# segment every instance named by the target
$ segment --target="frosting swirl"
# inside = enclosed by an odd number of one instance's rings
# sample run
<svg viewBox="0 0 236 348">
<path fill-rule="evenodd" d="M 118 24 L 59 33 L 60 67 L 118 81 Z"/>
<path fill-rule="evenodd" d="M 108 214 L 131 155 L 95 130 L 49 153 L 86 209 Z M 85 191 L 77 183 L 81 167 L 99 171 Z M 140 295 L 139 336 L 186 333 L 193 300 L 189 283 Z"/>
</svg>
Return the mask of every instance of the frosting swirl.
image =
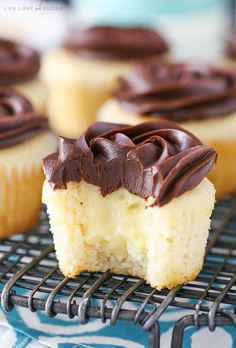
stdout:
<svg viewBox="0 0 236 348">
<path fill-rule="evenodd" d="M 156 32 L 147 28 L 137 27 L 131 28 L 109 27 L 102 26 L 104 27 L 92 27 L 85 30 L 74 30 L 69 39 L 65 44 L 65 47 L 70 50 L 86 56 L 98 59 L 138 59 L 162 54 L 167 52 L 168 48 L 167 44 L 163 38 Z"/>
<path fill-rule="evenodd" d="M 226 115 L 236 110 L 236 73 L 230 70 L 206 65 L 188 64 L 163 63 L 157 60 L 152 59 L 144 63 L 137 64 L 134 68 L 132 72 L 120 79 L 120 86 L 115 95 L 124 108 L 129 111 L 144 115 L 150 115 L 164 118 L 179 122 L 187 121 L 193 119 L 197 120 Z"/>
<path fill-rule="evenodd" d="M 36 113 L 33 108 L 30 102 L 24 97 L 20 94 L 11 89 L 7 88 L 0 87 L 0 149 L 14 145 L 22 142 L 33 137 L 44 130 L 48 128 L 47 119 Z"/>
<path fill-rule="evenodd" d="M 122 187 L 130 192 L 143 198 L 154 197 L 153 205 L 163 206 L 174 198 L 196 187 L 208 173 L 216 160 L 216 153 L 212 148 L 202 145 L 197 138 L 174 123 L 162 119 L 155 121 L 142 123 L 136 126 L 131 126 L 99 122 L 93 124 L 76 140 L 59 137 L 59 152 L 48 156 L 44 161 L 44 169 L 46 177 L 53 189 L 66 189 L 69 182 L 78 182 L 82 180 L 99 187 L 103 196 L 117 190 Z"/>
<path fill-rule="evenodd" d="M 0 39 L 0 85 L 9 86 L 11 85 L 28 81 L 34 78 L 38 73 L 40 66 L 40 60 L 39 55 L 36 51 L 29 47 L 25 45 L 16 43 L 11 41 Z"/>
</svg>

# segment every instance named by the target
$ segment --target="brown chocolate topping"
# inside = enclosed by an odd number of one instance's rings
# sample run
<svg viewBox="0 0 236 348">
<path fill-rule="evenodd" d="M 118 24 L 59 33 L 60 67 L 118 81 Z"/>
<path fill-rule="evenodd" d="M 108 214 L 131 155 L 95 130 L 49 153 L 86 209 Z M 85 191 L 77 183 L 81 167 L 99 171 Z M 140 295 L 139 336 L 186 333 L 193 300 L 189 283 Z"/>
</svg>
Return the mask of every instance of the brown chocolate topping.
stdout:
<svg viewBox="0 0 236 348">
<path fill-rule="evenodd" d="M 38 73 L 40 66 L 40 61 L 39 54 L 34 50 L 28 46 L 5 40 L 0 39 L 0 85 L 4 86 L 8 86 L 28 81 L 34 78 Z"/>
<path fill-rule="evenodd" d="M 1 87 L 0 90 L 0 149 L 14 145 L 20 143 L 33 137 L 44 130 L 48 128 L 48 124 L 46 119 L 35 112 L 32 106 L 28 100 L 20 94 L 9 88 L 5 88 Z"/>
<path fill-rule="evenodd" d="M 174 123 L 162 119 L 155 121 L 142 123 L 136 126 L 131 126 L 99 122 L 92 125 L 76 140 L 59 137 L 59 153 L 52 154 L 44 159 L 44 167 L 46 178 L 51 185 L 53 189 L 66 189 L 69 182 L 78 182 L 82 180 L 99 187 L 103 196 L 117 190 L 122 187 L 130 192 L 143 198 L 155 197 L 154 205 L 163 206 L 174 198 L 196 187 L 208 173 L 216 160 L 216 153 L 212 148 L 202 145 L 197 138 Z"/>
<path fill-rule="evenodd" d="M 131 28 L 105 27 L 92 27 L 85 30 L 75 30 L 69 39 L 65 44 L 66 48 L 72 51 L 88 57 L 99 59 L 137 59 L 144 58 L 165 53 L 168 49 L 167 43 L 164 40 L 158 33 L 150 29 L 141 27 Z"/>
<path fill-rule="evenodd" d="M 204 65 L 184 64 L 165 63 L 152 59 L 144 63 L 137 64 L 131 73 L 120 79 L 120 86 L 118 90 L 115 94 L 122 106 L 129 111 L 144 115 L 148 115 L 160 117 L 180 122 L 196 119 L 201 119 L 227 115 L 236 110 L 236 73 L 226 69 Z"/>
</svg>

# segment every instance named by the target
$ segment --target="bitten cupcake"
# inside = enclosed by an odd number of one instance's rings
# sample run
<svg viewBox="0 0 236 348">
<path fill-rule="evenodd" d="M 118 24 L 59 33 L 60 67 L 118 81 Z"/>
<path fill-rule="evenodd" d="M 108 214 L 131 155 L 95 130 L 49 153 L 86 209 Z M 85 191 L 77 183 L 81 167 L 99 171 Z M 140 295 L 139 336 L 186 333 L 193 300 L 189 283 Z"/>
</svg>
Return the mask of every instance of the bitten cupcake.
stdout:
<svg viewBox="0 0 236 348">
<path fill-rule="evenodd" d="M 129 274 L 143 278 L 154 287 L 159 289 L 166 287 L 171 288 L 195 278 L 201 268 L 207 239 L 211 213 L 214 205 L 215 191 L 212 184 L 206 177 L 216 159 L 216 153 L 212 148 L 202 145 L 198 139 L 174 123 L 162 119 L 133 126 L 104 123 L 95 123 L 76 140 L 59 138 L 59 152 L 49 156 L 43 161 L 46 179 L 43 190 L 43 200 L 47 205 L 59 266 L 65 276 L 74 277 L 83 271 L 103 271 L 110 270 L 115 273 Z"/>
<path fill-rule="evenodd" d="M 234 164 L 236 156 L 236 72 L 222 68 L 204 65 L 161 63 L 154 60 L 137 65 L 131 73 L 121 78 L 119 88 L 115 94 L 115 98 L 108 100 L 101 108 L 98 114 L 98 120 L 112 122 L 134 124 L 151 119 L 163 118 L 175 121 L 200 138 L 203 143 L 213 147 L 217 150 L 218 156 L 217 164 L 211 173 L 209 177 L 217 189 L 217 198 L 236 190 L 236 168 Z"/>
<path fill-rule="evenodd" d="M 37 52 L 28 46 L 18 43 L 6 40 L 0 39 L 0 86 L 7 86 L 13 87 L 27 98 L 38 112 L 45 112 L 46 108 L 46 102 L 47 90 L 44 84 L 40 80 L 38 76 L 40 65 L 40 58 Z"/>
<path fill-rule="evenodd" d="M 42 76 L 50 91 L 49 108 L 49 113 L 51 125 L 57 134 L 69 137 L 78 137 L 81 133 L 95 118 L 97 109 L 106 99 L 116 85 L 116 78 L 129 70 L 134 61 L 153 56 L 162 57 L 168 50 L 167 44 L 164 40 L 158 33 L 146 28 L 93 27 L 85 30 L 75 30 L 63 47 L 45 57 L 42 70 Z"/>
<path fill-rule="evenodd" d="M 13 90 L 0 87 L 0 190 L 1 194 L 0 215 L 0 238 L 5 238 L 19 232 L 23 232 L 27 229 L 31 227 L 36 223 L 41 204 L 41 191 L 44 178 L 41 159 L 56 149 L 56 143 L 55 139 L 48 130 L 47 120 L 34 110 L 30 102 L 24 97 Z"/>
</svg>

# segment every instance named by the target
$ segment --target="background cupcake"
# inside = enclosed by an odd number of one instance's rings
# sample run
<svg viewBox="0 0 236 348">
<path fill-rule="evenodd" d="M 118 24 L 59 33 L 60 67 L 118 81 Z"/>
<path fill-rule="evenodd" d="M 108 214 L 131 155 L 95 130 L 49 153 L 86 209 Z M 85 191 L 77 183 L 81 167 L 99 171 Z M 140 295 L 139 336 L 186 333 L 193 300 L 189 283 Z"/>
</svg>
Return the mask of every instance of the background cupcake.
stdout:
<svg viewBox="0 0 236 348">
<path fill-rule="evenodd" d="M 29 99 L 36 110 L 43 113 L 46 109 L 46 104 L 47 90 L 44 84 L 40 80 L 38 76 L 40 65 L 40 56 L 35 50 L 26 45 L 11 41 L 0 39 L 0 86 L 9 86 L 13 87 Z"/>
<path fill-rule="evenodd" d="M 218 161 L 210 176 L 216 187 L 218 197 L 236 190 L 236 167 L 232 165 L 236 156 L 236 75 L 233 71 L 205 65 L 162 63 L 151 59 L 149 63 L 139 64 L 128 74 L 120 80 L 120 88 L 115 92 L 116 97 L 106 102 L 98 113 L 98 119 L 111 122 L 135 124 L 147 119 L 155 119 L 160 117 L 175 121 L 182 125 L 202 140 L 202 142 L 215 148 L 218 153 Z"/>
<path fill-rule="evenodd" d="M 93 27 L 83 30 L 75 30 L 62 48 L 48 55 L 44 61 L 42 75 L 49 88 L 50 93 L 49 106 L 50 121 L 53 128 L 58 134 L 70 137 L 77 137 L 95 118 L 96 110 L 109 95 L 116 84 L 117 77 L 129 70 L 134 61 L 153 56 L 163 57 L 168 49 L 166 42 L 158 33 L 146 28 L 139 27 L 131 28 L 107 27 Z"/>
<path fill-rule="evenodd" d="M 13 90 L 1 87 L 0 90 L 0 190 L 1 194 L 0 215 L 0 238 L 4 238 L 18 232 L 22 232 L 33 226 L 36 223 L 38 214 L 41 207 L 41 191 L 44 178 L 41 161 L 44 156 L 55 150 L 56 146 L 55 140 L 53 136 L 49 131 L 46 119 L 36 112 L 29 101 L 24 97 Z"/>
</svg>

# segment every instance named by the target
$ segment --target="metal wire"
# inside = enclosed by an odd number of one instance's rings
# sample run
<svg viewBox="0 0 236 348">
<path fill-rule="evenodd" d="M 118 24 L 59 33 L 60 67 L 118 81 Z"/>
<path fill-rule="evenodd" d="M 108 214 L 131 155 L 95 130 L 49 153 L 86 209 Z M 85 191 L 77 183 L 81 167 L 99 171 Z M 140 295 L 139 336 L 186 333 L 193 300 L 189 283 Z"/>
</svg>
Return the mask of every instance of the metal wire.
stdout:
<svg viewBox="0 0 236 348">
<path fill-rule="evenodd" d="M 54 316 L 58 314 L 64 314 L 71 318 L 77 316 L 81 323 L 85 324 L 91 318 L 100 318 L 103 323 L 110 318 L 112 326 L 116 324 L 117 320 L 129 320 L 139 325 L 145 331 L 150 331 L 150 347 L 159 347 L 160 341 L 160 335 L 159 322 L 169 306 L 194 310 L 191 314 L 180 319 L 176 324 L 173 331 L 172 347 L 181 347 L 185 328 L 189 326 L 201 327 L 207 325 L 211 331 L 218 325 L 236 325 L 236 315 L 234 310 L 236 303 L 236 197 L 228 197 L 218 203 L 213 213 L 211 230 L 205 260 L 202 271 L 195 280 L 170 291 L 166 290 L 158 291 L 145 284 L 143 280 L 125 275 L 114 275 L 109 272 L 103 273 L 96 273 L 84 272 L 75 279 L 64 278 L 58 269 L 55 254 L 53 250 L 51 234 L 49 232 L 47 216 L 43 209 L 37 228 L 24 234 L 15 236 L 0 243 L 0 285 L 1 303 L 4 310 L 9 311 L 15 306 L 28 307 L 30 311 L 44 310 L 48 316 Z M 131 302 L 133 308 L 129 307 Z"/>
</svg>

